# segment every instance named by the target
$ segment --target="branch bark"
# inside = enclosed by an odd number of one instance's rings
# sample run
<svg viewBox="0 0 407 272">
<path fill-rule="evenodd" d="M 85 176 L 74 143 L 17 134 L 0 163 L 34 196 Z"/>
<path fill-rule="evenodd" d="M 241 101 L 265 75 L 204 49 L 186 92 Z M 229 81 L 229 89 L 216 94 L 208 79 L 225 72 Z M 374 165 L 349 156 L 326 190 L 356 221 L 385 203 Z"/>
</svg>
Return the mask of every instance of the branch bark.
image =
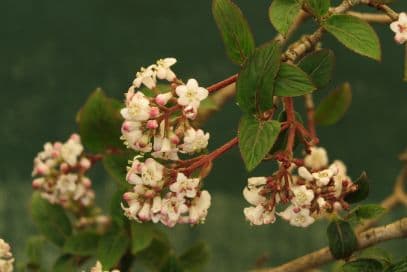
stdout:
<svg viewBox="0 0 407 272">
<path fill-rule="evenodd" d="M 358 243 L 358 250 L 361 250 L 385 241 L 407 237 L 407 217 L 406 217 L 387 225 L 370 229 L 357 235 Z M 278 267 L 254 270 L 251 272 L 291 272 L 302 271 L 325 264 L 334 259 L 328 247 L 326 247 L 291 261 Z"/>
</svg>

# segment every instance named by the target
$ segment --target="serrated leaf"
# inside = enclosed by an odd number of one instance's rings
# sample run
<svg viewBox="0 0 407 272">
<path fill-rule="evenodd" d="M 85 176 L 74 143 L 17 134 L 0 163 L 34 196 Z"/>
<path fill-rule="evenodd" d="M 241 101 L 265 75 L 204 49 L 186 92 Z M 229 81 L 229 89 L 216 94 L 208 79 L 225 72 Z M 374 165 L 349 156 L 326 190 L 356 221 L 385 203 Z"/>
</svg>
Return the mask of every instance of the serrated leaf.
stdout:
<svg viewBox="0 0 407 272">
<path fill-rule="evenodd" d="M 262 112 L 268 110 L 273 107 L 273 91 L 276 77 L 279 71 L 281 51 L 279 45 L 275 42 L 271 42 L 259 48 L 250 56 L 239 74 L 236 85 L 237 93 L 237 102 L 242 111 L 248 113 Z"/>
<path fill-rule="evenodd" d="M 342 268 L 344 272 L 361 272 L 359 271 L 368 272 L 382 272 L 383 270 L 383 265 L 378 261 L 374 259 L 363 258 L 353 261 L 349 262 L 345 264 L 344 264 Z"/>
<path fill-rule="evenodd" d="M 31 212 L 34 222 L 41 234 L 42 234 L 49 240 L 59 246 L 63 246 L 66 240 L 71 234 L 72 231 L 71 224 L 64 210 L 61 206 L 51 204 L 46 200 L 41 197 L 39 193 L 34 193 L 32 198 L 31 205 Z"/>
<path fill-rule="evenodd" d="M 68 238 L 65 243 L 63 249 L 65 253 L 68 253 L 73 255 L 84 256 L 88 256 L 95 255 L 97 250 L 97 246 L 99 239 L 100 236 L 96 233 L 91 231 L 84 231 L 79 233 L 78 233 Z"/>
<path fill-rule="evenodd" d="M 323 25 L 324 28 L 334 36 L 339 41 L 348 48 L 353 51 L 361 55 L 366 56 L 375 60 L 380 61 L 381 59 L 381 48 L 379 39 L 375 31 L 369 24 L 362 20 L 358 18 L 348 15 L 332 15 L 327 19 Z"/>
<path fill-rule="evenodd" d="M 309 76 L 301 69 L 297 66 L 285 63 L 282 63 L 275 81 L 274 90 L 274 95 L 279 96 L 290 97 L 299 96 L 310 93 L 316 89 Z"/>
<path fill-rule="evenodd" d="M 353 183 L 357 185 L 358 189 L 354 192 L 349 193 L 344 199 L 346 202 L 351 203 L 356 203 L 361 201 L 367 198 L 369 194 L 370 188 L 368 181 L 368 178 L 366 172 L 363 172 L 358 179 Z"/>
<path fill-rule="evenodd" d="M 98 89 L 92 93 L 78 115 L 79 131 L 83 145 L 92 152 L 97 153 L 105 153 L 107 149 L 118 148 L 123 148 L 123 144 L 120 139 L 121 133 L 121 125 L 123 121 L 122 117 L 120 115 L 121 103 L 115 99 L 109 98 L 105 95 L 101 89 Z"/>
<path fill-rule="evenodd" d="M 271 22 L 277 31 L 285 36 L 293 23 L 295 19 L 297 14 L 301 11 L 301 4 L 299 0 L 274 0 L 271 4 L 269 10 L 269 18 Z"/>
<path fill-rule="evenodd" d="M 100 240 L 98 244 L 97 257 L 101 263 L 104 269 L 110 269 L 116 266 L 120 260 L 125 254 L 129 246 L 129 240 L 125 232 L 116 230 L 111 232 L 106 235 Z"/>
<path fill-rule="evenodd" d="M 200 242 L 190 248 L 179 257 L 180 262 L 183 268 L 187 271 L 195 272 L 204 270 L 203 269 L 203 268 L 208 261 L 209 259 L 209 250 L 205 242 Z"/>
<path fill-rule="evenodd" d="M 351 88 L 349 83 L 345 83 L 339 87 L 323 99 L 318 106 L 315 112 L 315 120 L 316 124 L 321 125 L 332 125 L 341 120 L 350 107 L 352 99 L 352 93 Z"/>
<path fill-rule="evenodd" d="M 305 2 L 304 2 L 307 9 L 308 10 L 316 17 L 318 18 L 322 17 L 328 13 L 330 5 L 330 0 L 305 0 Z"/>
<path fill-rule="evenodd" d="M 304 72 L 308 74 L 315 86 L 320 89 L 328 84 L 331 79 L 335 61 L 335 57 L 333 51 L 329 49 L 323 49 L 314 52 L 306 56 L 302 59 L 298 65 Z"/>
<path fill-rule="evenodd" d="M 238 6 L 234 4 L 231 0 L 213 0 L 212 5 L 212 11 L 213 15 L 222 37 L 226 50 L 227 54 L 232 61 L 238 64 L 243 64 L 246 59 L 255 49 L 255 42 L 248 23 Z"/>
<path fill-rule="evenodd" d="M 67 254 L 68 255 L 63 255 L 58 258 L 54 264 L 53 267 L 52 271 L 55 272 L 69 272 L 76 271 L 78 267 L 76 266 L 76 262 L 74 258 L 74 256 Z"/>
<path fill-rule="evenodd" d="M 274 120 L 268 121 L 259 121 L 254 117 L 250 115 L 244 115 L 241 120 L 239 126 L 239 131 L 238 135 L 239 139 L 239 144 L 240 152 L 245 163 L 247 170 L 250 171 L 260 164 L 260 163 L 264 158 L 266 154 L 270 151 L 274 144 L 280 132 L 281 127 L 280 122 Z"/>
<path fill-rule="evenodd" d="M 132 223 L 131 226 L 131 252 L 135 255 L 150 246 L 154 237 L 154 229 L 153 225 L 146 223 Z"/>
<path fill-rule="evenodd" d="M 128 187 L 128 184 L 126 180 L 128 162 L 134 158 L 135 153 L 131 151 L 125 151 L 118 154 L 109 154 L 104 156 L 103 159 L 103 165 L 107 173 L 116 181 L 119 186 L 124 188 Z"/>
<path fill-rule="evenodd" d="M 337 219 L 332 221 L 329 225 L 327 229 L 327 234 L 329 242 L 329 246 L 332 256 L 336 259 L 340 259 L 349 257 L 357 248 L 357 240 L 353 230 L 348 222 L 341 220 Z"/>
</svg>

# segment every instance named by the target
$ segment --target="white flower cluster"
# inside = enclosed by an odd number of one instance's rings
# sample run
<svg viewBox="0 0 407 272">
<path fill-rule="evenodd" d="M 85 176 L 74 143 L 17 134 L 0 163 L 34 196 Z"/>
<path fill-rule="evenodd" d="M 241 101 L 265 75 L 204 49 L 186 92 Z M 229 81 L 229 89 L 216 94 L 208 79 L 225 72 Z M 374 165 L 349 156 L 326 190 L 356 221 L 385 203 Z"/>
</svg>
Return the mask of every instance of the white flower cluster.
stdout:
<svg viewBox="0 0 407 272">
<path fill-rule="evenodd" d="M 148 158 L 142 163 L 136 157 L 128 170 L 127 177 L 128 183 L 134 186 L 132 192 L 126 192 L 123 197 L 127 204 L 126 206 L 122 204 L 126 216 L 139 222 L 151 221 L 155 223 L 160 222 L 169 227 L 174 227 L 177 223 L 196 224 L 204 221 L 211 203 L 211 195 L 206 191 L 200 191 L 200 178 L 190 178 L 181 173 L 177 173 L 175 177 L 169 173 L 165 167 L 152 158 Z"/>
<path fill-rule="evenodd" d="M 400 44 L 402 44 L 406 42 L 407 40 L 407 14 L 403 12 L 404 13 L 400 13 L 398 20 L 390 24 L 391 31 L 392 30 L 395 34 L 395 41 Z"/>
<path fill-rule="evenodd" d="M 244 188 L 243 194 L 246 200 L 253 206 L 244 209 L 245 218 L 255 225 L 269 224 L 275 222 L 275 205 L 281 202 L 284 203 L 290 202 L 290 204 L 284 211 L 277 214 L 294 226 L 303 227 L 307 227 L 315 221 L 315 218 L 327 212 L 337 211 L 347 206 L 343 199 L 346 194 L 354 190 L 353 183 L 346 173 L 346 166 L 340 161 L 336 161 L 328 166 L 328 158 L 326 150 L 320 147 L 311 147 L 311 153 L 304 158 L 304 166 L 298 167 L 298 176 L 290 176 L 290 178 L 284 179 L 284 185 L 281 185 L 281 180 L 276 180 L 271 177 L 261 177 L 249 178 L 247 187 Z"/>
<path fill-rule="evenodd" d="M 170 67 L 177 62 L 175 58 L 168 58 L 157 61 L 157 63 L 146 68 L 142 68 L 137 74 L 132 86 L 131 86 L 126 94 L 125 107 L 121 110 L 121 114 L 125 120 L 122 126 L 122 137 L 127 147 L 143 153 L 149 153 L 156 158 L 171 160 L 178 160 L 178 153 L 186 153 L 190 154 L 201 151 L 207 147 L 209 138 L 209 133 L 204 133 L 201 129 L 196 130 L 188 122 L 196 117 L 201 101 L 208 97 L 208 90 L 199 86 L 195 79 L 189 79 L 186 85 L 181 84 Z M 160 94 L 156 87 L 157 83 L 157 78 L 171 82 L 170 91 Z M 157 94 L 153 97 L 149 96 L 140 91 L 136 91 L 142 84 Z"/>
<path fill-rule="evenodd" d="M 110 271 L 106 270 L 104 270 L 101 263 L 99 262 L 101 261 L 97 261 L 94 267 L 91 268 L 90 272 L 120 272 L 120 270 L 116 269 Z"/>
<path fill-rule="evenodd" d="M 11 248 L 9 244 L 7 243 L 2 239 L 0 239 L 0 272 L 12 272 L 13 270 L 13 265 L 14 259 L 11 252 Z"/>
<path fill-rule="evenodd" d="M 94 200 L 94 193 L 91 187 L 91 180 L 85 176 L 85 172 L 91 167 L 91 162 L 83 154 L 83 147 L 81 143 L 79 135 L 74 134 L 64 143 L 59 142 L 51 143 L 46 143 L 43 150 L 34 158 L 34 166 L 32 174 L 35 178 L 32 183 L 33 188 L 41 192 L 41 196 L 45 199 L 54 204 L 59 204 L 65 207 L 71 207 L 78 204 L 82 206 L 90 206 Z"/>
</svg>

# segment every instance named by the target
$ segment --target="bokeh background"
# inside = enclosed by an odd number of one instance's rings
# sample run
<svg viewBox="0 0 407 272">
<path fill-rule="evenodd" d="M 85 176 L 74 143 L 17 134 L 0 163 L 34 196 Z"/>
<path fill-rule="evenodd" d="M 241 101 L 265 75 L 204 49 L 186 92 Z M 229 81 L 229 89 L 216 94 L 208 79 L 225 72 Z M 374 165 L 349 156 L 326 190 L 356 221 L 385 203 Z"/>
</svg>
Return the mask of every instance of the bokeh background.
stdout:
<svg viewBox="0 0 407 272">
<path fill-rule="evenodd" d="M 121 99 L 138 68 L 149 64 L 162 57 L 172 56 L 179 59 L 175 69 L 180 78 L 197 78 L 202 85 L 207 86 L 237 72 L 237 68 L 228 60 L 211 14 L 211 0 L 179 0 L 173 1 L 151 0 L 79 0 L 63 1 L 41 0 L 0 0 L 0 230 L 0 235 L 11 243 L 17 259 L 24 257 L 24 240 L 35 231 L 29 212 L 32 159 L 46 141 L 64 140 L 77 129 L 74 118 L 87 96 L 97 87 L 102 87 L 108 95 Z M 344 81 L 349 81 L 353 87 L 353 102 L 350 110 L 344 119 L 334 126 L 318 129 L 322 145 L 327 148 L 332 159 L 340 158 L 347 163 L 351 176 L 356 177 L 363 169 L 368 172 L 373 190 L 367 202 L 379 201 L 391 192 L 394 179 L 401 166 L 396 156 L 407 147 L 407 84 L 402 82 L 403 47 L 393 43 L 393 36 L 388 26 L 378 25 L 377 29 L 383 44 L 383 59 L 380 64 L 353 54 L 327 35 L 323 40 L 323 45 L 335 49 L 337 56 L 336 70 L 331 86 L 317 92 L 317 100 Z M 280 220 L 273 225 L 252 228 L 245 222 L 242 210 L 246 204 L 241 193 L 248 177 L 236 148 L 216 161 L 212 174 L 206 179 L 206 187 L 214 196 L 206 224 L 195 227 L 181 226 L 167 231 L 177 250 L 181 251 L 194 241 L 205 240 L 211 249 L 211 258 L 206 271 L 244 271 L 253 266 L 259 257 L 265 257 L 266 264 L 277 264 L 326 245 L 325 230 L 327 222 L 321 221 L 306 229 L 297 229 Z M 210 150 L 235 136 L 240 112 L 233 100 L 204 126 L 211 134 Z M 250 21 L 258 45 L 274 37 L 275 32 L 268 20 L 267 9 L 270 1 L 235 0 Z M 106 208 L 108 198 L 114 190 L 112 181 L 99 168 L 93 173 L 98 203 Z M 406 249 L 406 240 L 384 243 L 395 256 L 401 256 Z M 271 174 L 274 166 L 268 163 L 249 175 Z M 406 208 L 400 208 L 385 217 L 383 223 L 406 214 Z M 400 0 L 393 6 L 399 10 L 407 10 L 407 1 Z M 303 31 L 315 30 L 315 25 L 308 23 Z"/>
</svg>

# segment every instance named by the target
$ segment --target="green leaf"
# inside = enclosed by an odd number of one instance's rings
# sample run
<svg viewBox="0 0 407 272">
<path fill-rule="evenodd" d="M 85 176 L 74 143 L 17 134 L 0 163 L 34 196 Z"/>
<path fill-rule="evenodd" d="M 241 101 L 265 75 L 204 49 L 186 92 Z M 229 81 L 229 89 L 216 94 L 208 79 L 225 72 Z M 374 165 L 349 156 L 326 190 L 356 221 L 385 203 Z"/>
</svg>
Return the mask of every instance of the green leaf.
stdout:
<svg viewBox="0 0 407 272">
<path fill-rule="evenodd" d="M 407 270 L 407 257 L 401 261 L 393 265 L 392 265 L 385 270 L 385 272 L 406 272 Z"/>
<path fill-rule="evenodd" d="M 114 230 L 106 235 L 101 239 L 98 244 L 97 256 L 103 267 L 103 268 L 107 270 L 115 267 L 123 256 L 124 256 L 129 246 L 129 239 L 125 232 L 123 231 Z"/>
<path fill-rule="evenodd" d="M 190 248 L 179 257 L 179 259 L 182 265 L 182 267 L 186 269 L 186 271 L 196 272 L 198 271 L 202 271 L 204 266 L 208 262 L 209 258 L 209 250 L 205 242 L 200 242 Z"/>
<path fill-rule="evenodd" d="M 123 121 L 122 117 L 120 115 L 120 111 L 122 104 L 117 100 L 106 97 L 101 89 L 98 89 L 92 93 L 78 115 L 79 130 L 82 142 L 86 148 L 95 153 L 105 153 L 107 149 L 116 148 L 123 148 L 123 144 L 120 139 L 121 133 L 121 125 Z"/>
<path fill-rule="evenodd" d="M 374 259 L 380 261 L 385 264 L 391 264 L 393 259 L 393 258 L 390 253 L 386 250 L 381 248 L 376 247 L 372 247 L 364 250 L 360 253 L 358 257 L 361 258 L 365 258 Z"/>
<path fill-rule="evenodd" d="M 345 221 L 337 219 L 337 220 L 332 221 L 329 225 L 327 229 L 327 234 L 329 242 L 329 246 L 332 256 L 336 259 L 340 259 L 349 257 L 357 248 L 357 240 L 355 235 L 349 223 Z"/>
<path fill-rule="evenodd" d="M 377 217 L 381 215 L 385 212 L 385 209 L 379 205 L 375 204 L 364 204 L 366 205 L 361 205 L 357 207 L 353 210 L 352 209 L 351 214 L 355 214 L 356 217 L 360 219 L 371 219 Z"/>
<path fill-rule="evenodd" d="M 126 178 L 127 172 L 127 168 L 129 161 L 133 159 L 135 154 L 132 151 L 128 150 L 130 151 L 125 151 L 119 154 L 109 154 L 104 156 L 103 159 L 103 165 L 106 171 L 117 183 L 120 187 L 127 188 L 129 184 L 127 183 Z"/>
<path fill-rule="evenodd" d="M 52 272 L 68 272 L 77 271 L 77 267 L 74 257 L 68 254 L 67 255 L 63 255 L 58 258 L 53 266 Z"/>
<path fill-rule="evenodd" d="M 246 59 L 255 49 L 255 42 L 248 23 L 238 6 L 234 4 L 231 0 L 213 0 L 212 5 L 212 11 L 213 15 L 222 37 L 226 50 L 227 54 L 232 61 L 240 65 L 243 64 Z"/>
<path fill-rule="evenodd" d="M 173 255 L 169 256 L 166 262 L 160 270 L 160 272 L 183 272 L 184 270 L 181 265 L 177 257 Z M 188 269 L 187 271 L 189 271 Z"/>
<path fill-rule="evenodd" d="M 351 203 L 356 203 L 361 201 L 367 198 L 370 190 L 369 187 L 368 178 L 366 172 L 363 172 L 358 179 L 353 183 L 357 185 L 358 189 L 354 192 L 349 193 L 344 199 L 346 202 Z"/>
<path fill-rule="evenodd" d="M 332 125 L 341 120 L 349 108 L 352 100 L 352 95 L 351 88 L 349 83 L 344 83 L 339 87 L 324 98 L 318 106 L 315 112 L 315 120 L 316 124 L 321 125 L 326 125 L 324 126 Z"/>
<path fill-rule="evenodd" d="M 72 231 L 71 224 L 64 210 L 61 206 L 51 204 L 46 200 L 41 197 L 39 193 L 34 193 L 32 198 L 31 205 L 31 212 L 33 220 L 41 234 L 43 234 L 46 238 L 54 243 L 59 246 L 63 246 L 65 242 L 66 238 L 70 236 Z"/>
<path fill-rule="evenodd" d="M 340 41 L 340 42 L 351 50 L 361 55 L 366 56 L 375 60 L 380 61 L 381 59 L 381 48 L 379 39 L 375 31 L 369 24 L 362 20 L 358 18 L 348 15 L 333 15 L 327 19 L 324 24 L 323 27 Z"/>
<path fill-rule="evenodd" d="M 35 267 L 39 268 L 41 266 L 42 260 L 42 252 L 45 240 L 43 236 L 33 236 L 28 239 L 25 250 L 28 259 L 27 262 L 29 267 Z"/>
<path fill-rule="evenodd" d="M 113 194 L 110 201 L 110 213 L 113 221 L 117 226 L 122 227 L 127 224 L 128 224 L 129 220 L 127 218 L 124 214 L 124 212 L 121 206 L 123 193 L 124 194 L 127 190 L 125 188 L 121 188 Z"/>
<path fill-rule="evenodd" d="M 97 249 L 97 245 L 99 240 L 99 236 L 97 233 L 90 231 L 83 231 L 68 238 L 65 243 L 64 248 L 64 252 L 67 253 L 80 256 L 88 256 L 93 255 L 96 253 Z"/>
<path fill-rule="evenodd" d="M 280 69 L 276 78 L 274 89 L 274 95 L 278 96 L 282 96 L 289 97 L 299 96 L 310 93 L 316 89 L 309 76 L 302 70 L 297 66 L 285 63 L 281 63 Z"/>
<path fill-rule="evenodd" d="M 145 265 L 153 270 L 156 270 L 161 268 L 164 266 L 170 255 L 171 249 L 168 240 L 162 232 L 155 231 L 154 238 L 149 246 L 144 250 L 140 252 L 137 256 L 140 261 Z"/>
<path fill-rule="evenodd" d="M 271 109 L 273 106 L 273 92 L 276 76 L 277 76 L 280 64 L 281 51 L 279 45 L 275 42 L 271 42 L 257 49 L 249 58 L 243 67 L 238 77 L 236 85 L 237 93 L 237 102 L 242 111 L 248 113 L 262 112 Z"/>
<path fill-rule="evenodd" d="M 297 14 L 301 11 L 301 4 L 299 0 L 274 0 L 270 6 L 269 11 L 269 18 L 271 22 L 277 31 L 285 36 L 293 23 L 295 19 Z"/>
<path fill-rule="evenodd" d="M 154 237 L 154 229 L 153 225 L 146 223 L 132 223 L 131 226 L 131 242 L 132 240 L 131 248 L 131 252 L 135 255 L 150 246 Z"/>
<path fill-rule="evenodd" d="M 298 65 L 303 71 L 307 73 L 316 87 L 320 89 L 328 84 L 331 79 L 334 66 L 335 62 L 335 57 L 333 51 L 328 49 L 323 49 L 314 52 L 304 57 Z"/>
<path fill-rule="evenodd" d="M 253 170 L 257 166 L 258 166 L 265 156 L 270 150 L 274 144 L 280 132 L 281 127 L 280 122 L 274 120 L 268 121 L 259 121 L 254 117 L 250 115 L 244 115 L 241 120 L 239 126 L 239 131 L 238 135 L 239 139 L 239 144 L 240 152 L 245 163 L 247 170 L 249 171 Z"/>
<path fill-rule="evenodd" d="M 344 272 L 361 272 L 359 271 L 368 272 L 382 272 L 383 270 L 383 265 L 378 261 L 374 259 L 363 258 L 353 261 L 349 262 L 343 265 L 343 268 L 342 266 Z"/>
<path fill-rule="evenodd" d="M 309 10 L 315 17 L 319 18 L 322 17 L 328 13 L 330 5 L 331 5 L 330 0 L 305 0 L 305 5 L 308 11 Z"/>
</svg>

